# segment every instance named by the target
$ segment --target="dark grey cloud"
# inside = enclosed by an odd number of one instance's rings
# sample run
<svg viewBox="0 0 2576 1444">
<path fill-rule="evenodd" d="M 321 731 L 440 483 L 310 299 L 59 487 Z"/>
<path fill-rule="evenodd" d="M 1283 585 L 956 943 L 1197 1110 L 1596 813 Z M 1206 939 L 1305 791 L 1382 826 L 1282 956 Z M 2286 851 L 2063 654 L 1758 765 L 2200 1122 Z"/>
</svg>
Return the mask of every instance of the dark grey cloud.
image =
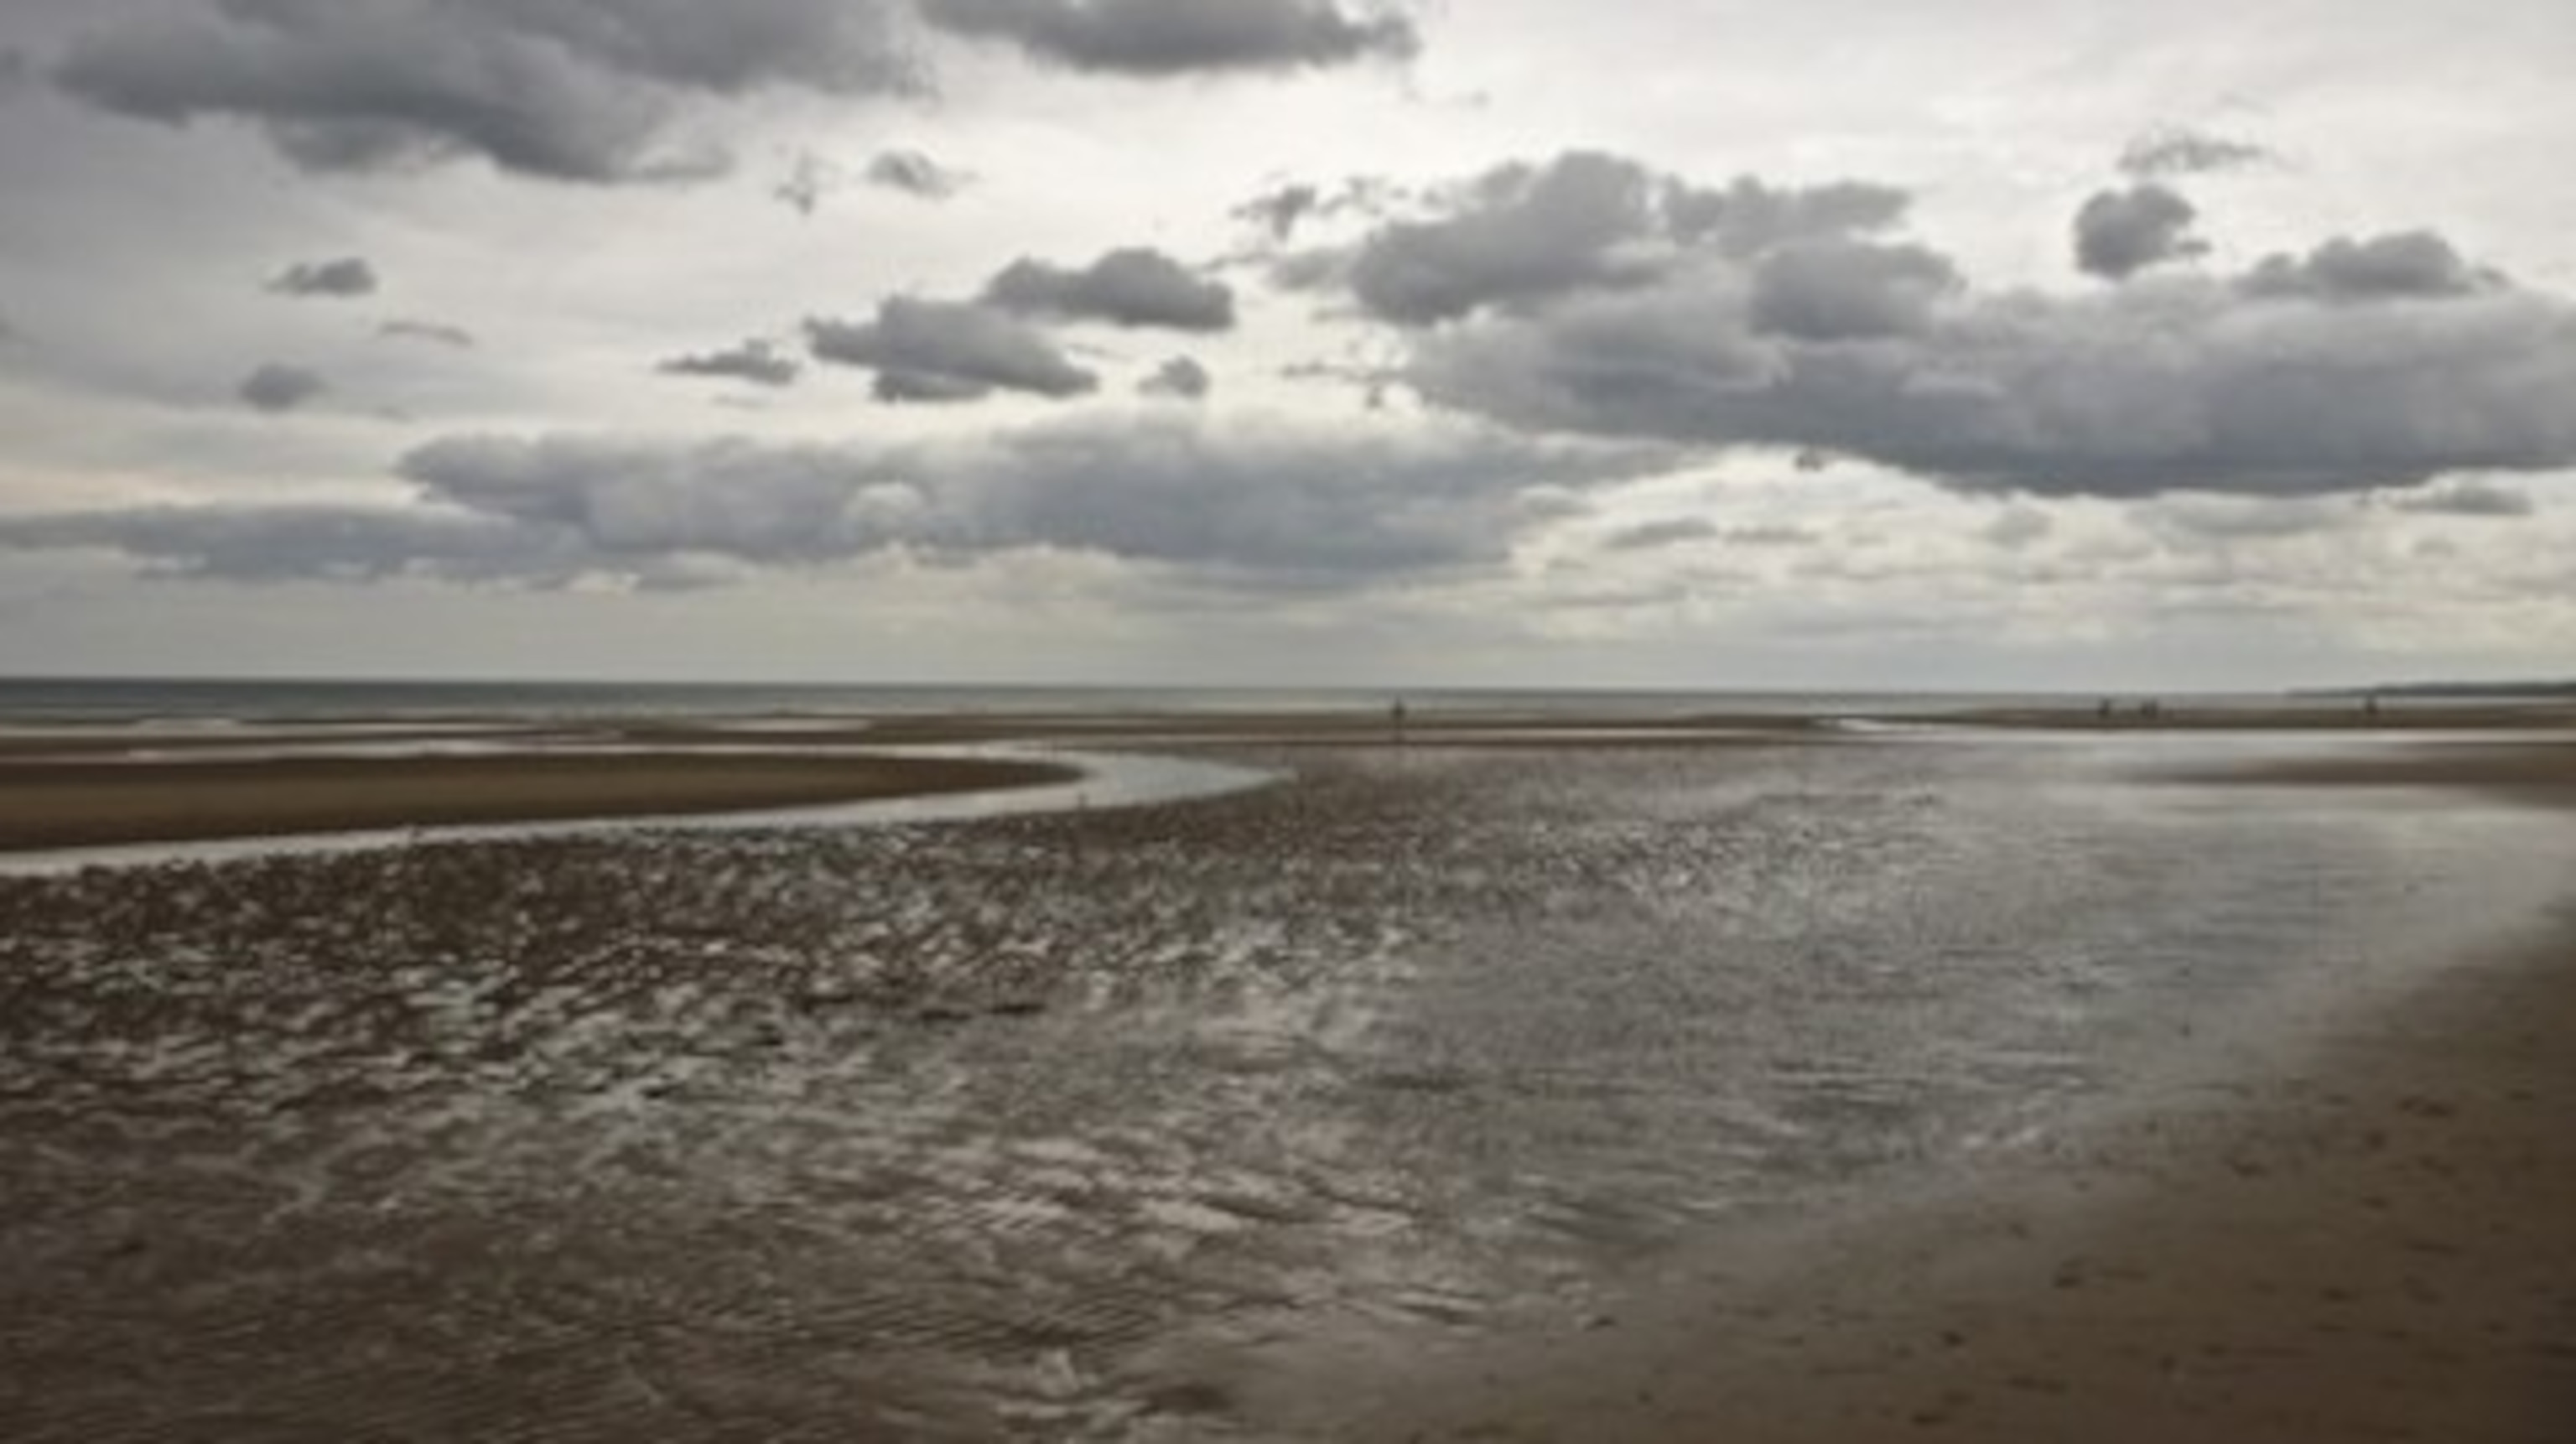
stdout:
<svg viewBox="0 0 2576 1444">
<path fill-rule="evenodd" d="M 1126 327 L 1155 327 L 1198 332 L 1231 330 L 1235 322 L 1235 297 L 1227 285 L 1201 276 L 1170 257 L 1146 248 L 1123 248 L 1107 253 L 1083 268 L 1065 268 L 1032 259 L 1018 260 L 993 277 L 984 290 L 984 302 L 1004 310 L 1069 320 L 1093 320 Z"/>
<path fill-rule="evenodd" d="M 2244 280 L 2244 288 L 2254 295 L 2300 297 L 2334 301 L 2362 301 L 2459 296 L 2506 285 L 2508 280 L 2495 270 L 2471 265 L 2448 241 L 2436 234 L 2420 230 L 2359 239 L 2335 238 L 2299 258 L 2275 255 L 2262 260 Z"/>
<path fill-rule="evenodd" d="M 1140 392 L 1147 395 L 1190 400 L 1203 399 L 1213 392 L 1213 376 L 1203 364 L 1189 356 L 1177 356 L 1167 360 L 1139 385 Z"/>
<path fill-rule="evenodd" d="M 327 379 L 312 369 L 279 363 L 267 363 L 256 368 L 243 379 L 235 391 L 244 404 L 263 412 L 280 413 L 296 409 L 328 392 Z"/>
<path fill-rule="evenodd" d="M 2103 191 L 2086 200 L 2073 222 L 2077 265 L 2085 273 L 2118 281 L 2159 263 L 2206 254 L 2207 247 L 2189 233 L 2198 213 L 2189 201 L 2169 188 L 2149 181 L 2120 191 Z"/>
<path fill-rule="evenodd" d="M 765 339 L 753 339 L 723 350 L 674 357 L 659 363 L 656 369 L 663 374 L 731 379 L 771 388 L 790 386 L 801 373 L 801 364 L 774 343 Z"/>
<path fill-rule="evenodd" d="M 1882 244 L 1838 239 L 1793 244 L 1761 259 L 1752 272 L 1751 319 L 1757 330 L 1815 341 L 1852 340 L 1919 333 L 1930 325 L 1934 304 L 1960 289 L 1960 276 L 1947 258 L 1919 246 Z"/>
<path fill-rule="evenodd" d="M 273 293 L 297 297 L 347 298 L 373 294 L 379 286 L 379 278 L 369 262 L 359 257 L 348 257 L 327 261 L 294 263 L 271 278 L 264 288 Z"/>
<path fill-rule="evenodd" d="M 1043 549 L 1109 557 L 1207 584 L 1259 591 L 1363 588 L 1386 580 L 1500 565 L 1525 529 L 1561 511 L 1546 499 L 1563 489 L 1633 475 L 1651 460 L 1631 450 L 1513 438 L 1490 429 L 1446 427 L 1366 434 L 1208 421 L 1174 409 L 1131 417 L 1097 416 L 972 438 L 901 447 L 764 444 L 736 438 L 682 442 L 586 437 L 452 437 L 413 450 L 398 468 L 419 494 L 410 510 L 216 507 L 0 518 L 0 548 L 112 550 L 159 571 L 242 579 L 367 578 L 399 574 L 552 586 L 586 575 L 640 579 L 704 578 L 727 567 L 821 566 L 896 550 L 955 560 Z"/>
<path fill-rule="evenodd" d="M 2528 492 L 2474 479 L 2458 479 L 2440 485 L 2386 495 L 2384 502 L 2390 509 L 2408 514 L 2488 519 L 2511 519 L 2531 516 L 2538 510 Z"/>
<path fill-rule="evenodd" d="M 2131 141 L 2118 160 L 2118 168 L 2133 179 L 2148 180 L 2222 172 L 2261 164 L 2275 159 L 2266 147 L 2188 128 L 2169 128 L 2152 131 Z"/>
<path fill-rule="evenodd" d="M 472 349 L 477 343 L 472 333 L 460 327 L 440 323 L 402 319 L 381 322 L 376 333 L 382 338 L 413 341 L 459 349 Z"/>
<path fill-rule="evenodd" d="M 1531 306 L 1571 293 L 1652 282 L 1699 252 L 1752 257 L 1793 242 L 1847 238 L 1883 229 L 1900 219 L 1907 205 L 1903 192 L 1849 183 L 1779 191 L 1747 177 L 1724 189 L 1702 189 L 1653 172 L 1633 161 L 1597 152 L 1571 152 L 1545 163 L 1502 166 L 1445 195 L 1439 215 L 1384 224 L 1331 264 L 1306 266 L 1304 280 L 1343 283 L 1371 315 L 1410 326 L 1457 320 L 1481 309 Z"/>
<path fill-rule="evenodd" d="M 883 301 L 874 320 L 862 323 L 817 319 L 805 323 L 809 346 L 816 359 L 875 370 L 877 396 L 891 402 L 948 402 L 978 399 L 1001 389 L 1060 399 L 1096 390 L 1097 375 L 1072 363 L 1047 336 L 1015 317 L 986 305 L 896 297 Z"/>
<path fill-rule="evenodd" d="M 947 200 L 966 188 L 972 179 L 966 172 L 950 168 L 918 150 L 893 149 L 879 152 L 870 160 L 864 176 L 871 185 L 928 200 Z"/>
<path fill-rule="evenodd" d="M 1855 344 L 1756 332 L 1735 281 L 1720 275 L 1570 301 L 1539 317 L 1494 317 L 1417 342 L 1411 380 L 1432 401 L 1537 429 L 1798 448 L 1863 457 L 1965 487 L 2124 496 L 2179 489 L 2291 494 L 2369 490 L 2468 469 L 2528 471 L 2576 464 L 2576 307 L 2520 290 L 2364 308 L 2302 300 L 2249 300 L 2233 284 L 2196 279 L 2069 299 L 2026 294 L 1965 295 L 1937 309 L 1922 331 Z"/>
<path fill-rule="evenodd" d="M 2503 472 L 2576 466 L 2576 306 L 2469 264 L 2436 237 L 2334 242 L 2238 276 L 2181 274 L 2073 296 L 1973 288 L 1946 256 L 1918 244 L 1803 229 L 1879 227 L 1902 198 L 1840 207 L 1782 228 L 1779 205 L 1731 241 L 1689 245 L 1668 222 L 1656 229 L 1650 189 L 1613 163 L 1584 162 L 1606 203 L 1578 224 L 1527 225 L 1540 169 L 1498 172 L 1451 196 L 1465 231 L 1438 219 L 1390 224 L 1361 245 L 1438 258 L 1392 290 L 1358 266 L 1340 276 L 1363 307 L 1398 323 L 1405 381 L 1429 403 L 1526 429 L 1867 459 L 1965 489 L 2131 497 L 2181 489 L 2278 496 L 2360 492 L 2469 470 Z M 1466 235 L 1503 214 L 1508 244 L 1416 243 L 1424 234 Z M 1776 199 L 1785 193 L 1742 182 L 1735 193 Z M 1639 234 L 1672 247 L 1660 254 L 1631 244 Z M 1716 195 L 1673 184 L 1665 195 Z"/>
<path fill-rule="evenodd" d="M 1349 9 L 1336 0 L 965 0 L 921 0 L 922 16 L 933 26 L 959 36 L 1010 43 L 1038 62 L 1075 70 L 1145 77 L 1164 77 L 1232 71 L 1273 71 L 1338 66 L 1371 59 L 1409 59 L 1419 50 L 1419 36 L 1408 18 L 1392 8 Z"/>
<path fill-rule="evenodd" d="M 1515 165 L 1492 171 L 1473 184 L 1450 213 L 1435 219 L 1395 223 L 1370 236 L 1349 260 L 1348 284 L 1365 308 L 1381 318 L 1409 324 L 1428 324 L 1464 316 L 1482 306 L 1530 301 L 1581 289 L 1649 278 L 1656 273 L 1663 227 L 1655 178 L 1636 164 L 1598 153 L 1572 153 L 1543 166 Z"/>
<path fill-rule="evenodd" d="M 675 129 L 695 103 L 785 86 L 845 95 L 901 91 L 915 84 L 885 8 L 873 0 L 732 0 L 718 7 L 687 0 L 215 0 L 106 26 L 71 45 L 55 72 L 64 90 L 111 112 L 171 124 L 225 118 L 256 126 L 287 158 L 313 169 L 373 169 L 471 155 L 516 172 L 565 180 L 612 181 L 706 167 L 707 156 L 672 144 Z"/>
</svg>

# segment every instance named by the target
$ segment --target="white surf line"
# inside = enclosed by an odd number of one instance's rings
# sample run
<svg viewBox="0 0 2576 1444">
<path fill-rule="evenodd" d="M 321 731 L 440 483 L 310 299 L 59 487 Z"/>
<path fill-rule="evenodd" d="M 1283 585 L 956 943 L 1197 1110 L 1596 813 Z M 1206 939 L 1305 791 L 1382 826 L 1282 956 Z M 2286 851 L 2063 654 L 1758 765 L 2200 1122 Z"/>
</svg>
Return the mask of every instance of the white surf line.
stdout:
<svg viewBox="0 0 2576 1444">
<path fill-rule="evenodd" d="M 979 744 L 809 750 L 837 757 L 880 757 L 890 760 L 987 760 L 1056 763 L 1080 769 L 1081 776 L 1059 783 L 797 806 L 504 823 L 458 824 L 59 848 L 0 854 L 0 876 L 57 876 L 93 867 L 130 868 L 279 856 L 315 856 L 395 849 L 420 844 L 600 836 L 639 831 L 730 831 L 878 826 L 958 821 L 1081 810 L 1138 807 L 1243 792 L 1285 780 L 1286 772 L 1207 761 L 1133 753 L 1070 751 Z M 798 749 L 744 749 L 795 754 Z"/>
</svg>

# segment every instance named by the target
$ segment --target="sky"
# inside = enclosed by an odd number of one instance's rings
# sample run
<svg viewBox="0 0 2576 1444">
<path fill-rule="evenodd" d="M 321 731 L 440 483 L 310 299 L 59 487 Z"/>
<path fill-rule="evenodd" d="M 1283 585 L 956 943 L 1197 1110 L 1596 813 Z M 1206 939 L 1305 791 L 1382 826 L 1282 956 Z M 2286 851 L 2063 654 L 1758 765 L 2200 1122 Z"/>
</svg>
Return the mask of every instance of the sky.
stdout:
<svg viewBox="0 0 2576 1444">
<path fill-rule="evenodd" d="M 0 6 L 0 675 L 354 676 L 1252 685 L 2175 690 L 2576 675 L 2576 94 L 2576 6 L 2254 0 L 1570 4 L 1546 0 L 10 0 Z"/>
</svg>

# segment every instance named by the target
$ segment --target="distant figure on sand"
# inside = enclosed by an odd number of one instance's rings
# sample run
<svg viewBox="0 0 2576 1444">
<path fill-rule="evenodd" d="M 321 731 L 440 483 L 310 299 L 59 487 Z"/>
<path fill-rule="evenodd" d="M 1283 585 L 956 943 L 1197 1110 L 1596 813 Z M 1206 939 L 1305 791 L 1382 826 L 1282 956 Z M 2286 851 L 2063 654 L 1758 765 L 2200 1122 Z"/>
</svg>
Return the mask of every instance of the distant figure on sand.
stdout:
<svg viewBox="0 0 2576 1444">
<path fill-rule="evenodd" d="M 1391 703 L 1389 711 L 1391 729 L 1394 740 L 1400 743 L 1404 741 L 1408 714 L 1407 706 L 1403 699 L 1397 698 Z"/>
</svg>

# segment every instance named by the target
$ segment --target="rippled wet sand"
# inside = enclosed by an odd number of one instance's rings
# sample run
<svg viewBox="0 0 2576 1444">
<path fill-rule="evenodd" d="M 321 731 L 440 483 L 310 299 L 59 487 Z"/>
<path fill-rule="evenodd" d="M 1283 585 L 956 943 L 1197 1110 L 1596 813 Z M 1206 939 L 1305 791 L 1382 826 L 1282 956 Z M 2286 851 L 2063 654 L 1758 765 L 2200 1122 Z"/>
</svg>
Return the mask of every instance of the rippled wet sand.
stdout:
<svg viewBox="0 0 2576 1444">
<path fill-rule="evenodd" d="M 13 1439 L 1199 1438 L 1231 1432 L 1239 1390 L 1270 1354 L 1322 1336 L 1402 1342 L 1575 1311 L 1694 1232 L 1964 1148 L 2008 1148 L 2155 1055 L 2177 1030 L 2281 979 L 2386 946 L 2431 890 L 2473 895 L 2493 842 L 2188 790 L 2140 791 L 2088 761 L 2004 747 L 1893 746 L 1252 752 L 1303 774 L 1293 785 L 1187 805 L 938 826 L 484 842 L 0 882 L 0 1434 Z"/>
</svg>

